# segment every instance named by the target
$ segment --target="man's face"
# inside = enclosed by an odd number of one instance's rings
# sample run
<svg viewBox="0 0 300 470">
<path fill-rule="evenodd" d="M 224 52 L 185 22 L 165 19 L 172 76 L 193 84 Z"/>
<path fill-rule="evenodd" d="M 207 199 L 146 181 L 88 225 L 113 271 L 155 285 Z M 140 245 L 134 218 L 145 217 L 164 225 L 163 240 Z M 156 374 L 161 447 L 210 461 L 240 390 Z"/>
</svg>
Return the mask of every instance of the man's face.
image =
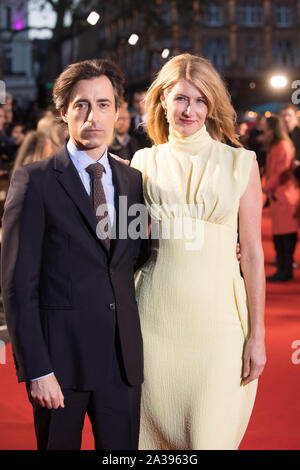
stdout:
<svg viewBox="0 0 300 470">
<path fill-rule="evenodd" d="M 145 102 L 146 92 L 141 92 L 143 93 L 134 93 L 133 100 L 133 106 L 138 114 L 143 116 L 145 113 Z"/>
<path fill-rule="evenodd" d="M 11 138 L 12 136 L 15 140 L 15 142 L 17 145 L 21 144 L 24 138 L 24 136 L 23 129 L 21 125 L 15 125 L 11 133 Z"/>
<path fill-rule="evenodd" d="M 129 111 L 125 107 L 121 107 L 119 111 L 119 116 L 115 124 L 115 128 L 116 134 L 120 135 L 124 135 L 128 133 L 130 126 L 130 122 L 131 120 Z"/>
<path fill-rule="evenodd" d="M 292 108 L 286 108 L 288 109 L 284 109 L 281 113 L 281 116 L 283 120 L 288 131 L 288 132 L 292 132 L 294 128 L 298 125 L 298 118 L 295 112 Z"/>
<path fill-rule="evenodd" d="M 0 108 L 0 131 L 4 130 L 3 129 L 3 128 L 5 121 L 5 114 L 3 108 Z"/>
<path fill-rule="evenodd" d="M 70 136 L 77 148 L 84 151 L 88 154 L 93 155 L 97 154 L 102 155 L 106 146 L 110 142 L 118 115 L 115 105 L 115 98 L 112 84 L 108 78 L 104 75 L 96 78 L 85 80 L 80 80 L 74 87 L 71 93 L 69 103 L 66 112 L 62 111 L 62 117 L 67 124 Z"/>
</svg>

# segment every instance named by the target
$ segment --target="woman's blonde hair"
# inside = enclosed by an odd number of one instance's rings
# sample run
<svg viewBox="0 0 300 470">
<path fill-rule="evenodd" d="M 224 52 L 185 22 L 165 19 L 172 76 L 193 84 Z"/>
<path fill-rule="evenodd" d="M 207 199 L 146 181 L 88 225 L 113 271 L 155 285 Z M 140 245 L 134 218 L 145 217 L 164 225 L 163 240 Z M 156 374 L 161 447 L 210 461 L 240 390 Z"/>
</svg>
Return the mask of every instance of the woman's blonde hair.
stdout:
<svg viewBox="0 0 300 470">
<path fill-rule="evenodd" d="M 46 143 L 47 136 L 43 132 L 39 131 L 31 131 L 26 134 L 24 139 L 21 145 L 18 150 L 12 173 L 16 170 L 15 169 L 26 164 L 38 161 L 42 159 L 44 155 L 44 150 Z"/>
<path fill-rule="evenodd" d="M 65 143 L 64 132 L 62 125 L 58 122 L 56 118 L 46 117 L 39 120 L 36 131 L 31 131 L 27 133 L 18 151 L 12 172 L 13 173 L 15 169 L 26 164 L 38 161 L 57 152 Z"/>
<path fill-rule="evenodd" d="M 224 83 L 221 77 L 207 59 L 186 53 L 174 57 L 165 64 L 148 90 L 146 97 L 147 130 L 150 137 L 153 140 L 155 145 L 164 143 L 168 141 L 169 127 L 161 101 L 161 97 L 165 91 L 170 89 L 181 79 L 185 79 L 200 90 L 205 97 L 208 110 L 206 121 L 207 130 L 213 139 L 224 142 L 226 138 L 237 146 L 241 146 L 235 133 L 236 113 L 231 104 L 230 96 Z"/>
<path fill-rule="evenodd" d="M 58 150 L 63 146 L 65 142 L 64 133 L 65 132 L 64 128 L 60 123 L 57 118 L 53 117 L 44 117 L 39 120 L 37 126 L 37 131 L 42 132 L 50 139 L 54 154 Z"/>
</svg>

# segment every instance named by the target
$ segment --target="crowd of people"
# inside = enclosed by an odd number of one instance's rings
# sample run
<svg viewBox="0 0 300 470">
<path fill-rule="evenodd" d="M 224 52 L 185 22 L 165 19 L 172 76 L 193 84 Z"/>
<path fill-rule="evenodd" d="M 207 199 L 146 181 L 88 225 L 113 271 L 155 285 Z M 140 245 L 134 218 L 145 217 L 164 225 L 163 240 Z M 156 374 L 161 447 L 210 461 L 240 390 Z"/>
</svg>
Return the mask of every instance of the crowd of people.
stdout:
<svg viewBox="0 0 300 470">
<path fill-rule="evenodd" d="M 273 262 L 277 267 L 276 273 L 266 279 L 271 282 L 285 282 L 293 279 L 293 269 L 298 267 L 294 260 L 294 256 L 297 240 L 297 234 L 299 227 L 300 194 L 299 190 L 300 180 L 300 131 L 298 114 L 298 109 L 293 103 L 286 103 L 278 113 L 267 117 L 263 115 L 258 117 L 256 126 L 250 129 L 248 123 L 244 121 L 239 124 L 238 131 L 241 142 L 245 148 L 255 151 L 260 169 L 263 190 L 266 196 L 266 206 L 270 205 L 270 212 L 272 223 L 272 230 L 276 257 Z"/>
</svg>

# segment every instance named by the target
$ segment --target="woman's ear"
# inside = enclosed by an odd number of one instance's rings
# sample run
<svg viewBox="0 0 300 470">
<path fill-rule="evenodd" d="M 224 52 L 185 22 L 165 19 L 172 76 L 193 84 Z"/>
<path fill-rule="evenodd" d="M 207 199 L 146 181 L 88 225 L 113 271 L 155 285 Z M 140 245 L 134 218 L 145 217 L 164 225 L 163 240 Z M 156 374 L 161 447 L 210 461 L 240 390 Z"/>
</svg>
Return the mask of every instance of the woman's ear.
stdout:
<svg viewBox="0 0 300 470">
<path fill-rule="evenodd" d="M 164 94 L 163 93 L 160 97 L 161 104 L 164 110 L 166 111 L 167 107 L 166 109 L 166 98 Z"/>
</svg>

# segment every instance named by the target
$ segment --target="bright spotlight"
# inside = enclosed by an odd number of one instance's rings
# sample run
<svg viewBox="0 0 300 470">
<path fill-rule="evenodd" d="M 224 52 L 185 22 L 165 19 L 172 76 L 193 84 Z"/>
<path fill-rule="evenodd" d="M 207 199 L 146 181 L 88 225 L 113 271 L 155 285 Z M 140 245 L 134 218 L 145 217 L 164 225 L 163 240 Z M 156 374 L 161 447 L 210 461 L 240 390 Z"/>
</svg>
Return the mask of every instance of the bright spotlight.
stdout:
<svg viewBox="0 0 300 470">
<path fill-rule="evenodd" d="M 139 40 L 139 36 L 136 34 L 131 34 L 131 35 L 128 40 L 128 43 L 131 45 L 135 45 L 138 41 Z"/>
<path fill-rule="evenodd" d="M 96 25 L 96 24 L 98 21 L 100 17 L 100 16 L 97 12 L 93 11 L 92 11 L 87 18 L 87 22 L 92 25 Z"/>
<path fill-rule="evenodd" d="M 161 56 L 163 59 L 167 59 L 170 53 L 170 50 L 166 48 L 162 51 Z"/>
<path fill-rule="evenodd" d="M 285 76 L 281 76 L 279 75 L 277 76 L 273 76 L 270 81 L 272 87 L 277 88 L 282 88 L 286 86 L 287 84 L 287 78 Z"/>
</svg>

